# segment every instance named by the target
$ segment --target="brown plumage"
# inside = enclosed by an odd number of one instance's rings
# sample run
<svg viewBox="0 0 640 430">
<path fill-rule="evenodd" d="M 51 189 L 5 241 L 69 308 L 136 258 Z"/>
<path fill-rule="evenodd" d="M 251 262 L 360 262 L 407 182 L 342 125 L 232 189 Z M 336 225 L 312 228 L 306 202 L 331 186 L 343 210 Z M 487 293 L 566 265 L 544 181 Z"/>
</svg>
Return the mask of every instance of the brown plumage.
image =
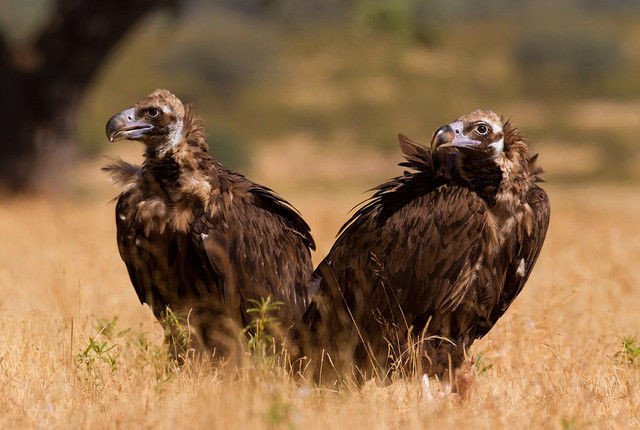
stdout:
<svg viewBox="0 0 640 430">
<path fill-rule="evenodd" d="M 103 168 L 123 190 L 117 200 L 116 215 L 118 247 L 140 301 L 149 304 L 157 318 L 162 319 L 167 307 L 183 316 L 190 313 L 190 323 L 203 346 L 221 355 L 233 355 L 240 328 L 249 322 L 250 299 L 270 296 L 276 301 L 284 302 L 279 319 L 288 325 L 301 317 L 308 303 L 305 286 L 312 270 L 310 252 L 315 246 L 308 226 L 293 207 L 271 190 L 225 168 L 209 155 L 203 127 L 189 105 L 185 107 L 177 97 L 165 90 L 157 90 L 136 103 L 134 107 L 112 117 L 107 125 L 107 135 L 111 141 L 125 138 L 142 141 L 146 147 L 144 164 L 135 166 L 119 160 Z"/>
<path fill-rule="evenodd" d="M 490 111 L 475 111 L 438 130 L 434 136 L 431 148 L 425 148 L 400 135 L 400 144 L 406 158 L 404 174 L 375 188 L 375 192 L 342 228 L 332 249 L 315 271 L 310 282 L 311 304 L 305 315 L 305 325 L 309 330 L 305 351 L 315 360 L 316 372 L 323 362 L 325 375 L 333 374 L 332 367 L 360 378 L 370 376 L 385 377 L 390 371 L 409 368 L 442 377 L 450 367 L 454 369 L 463 362 L 465 351 L 474 341 L 487 333 L 523 288 L 540 251 L 547 231 L 550 209 L 546 193 L 535 184 L 541 180 L 535 157 L 529 155 L 527 145 L 515 128 Z M 331 362 L 323 354 L 331 355 Z"/>
</svg>

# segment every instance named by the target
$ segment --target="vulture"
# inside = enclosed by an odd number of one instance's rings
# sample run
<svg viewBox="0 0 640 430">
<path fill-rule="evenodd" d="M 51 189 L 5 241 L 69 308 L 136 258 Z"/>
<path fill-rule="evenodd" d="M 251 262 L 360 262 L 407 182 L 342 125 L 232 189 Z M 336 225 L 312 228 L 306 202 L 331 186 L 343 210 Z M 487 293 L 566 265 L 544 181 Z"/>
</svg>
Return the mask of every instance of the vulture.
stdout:
<svg viewBox="0 0 640 430">
<path fill-rule="evenodd" d="M 166 322 L 167 308 L 176 316 L 188 317 L 189 326 L 195 334 L 196 345 L 226 358 L 238 352 L 240 330 L 252 321 L 250 309 L 256 307 L 253 301 L 271 297 L 272 301 L 281 303 L 277 317 L 285 327 L 301 319 L 308 304 L 307 284 L 313 269 L 310 252 L 315 246 L 309 227 L 294 207 L 270 189 L 249 180 L 242 175 L 227 169 L 210 155 L 203 126 L 190 105 L 186 106 L 168 90 L 156 90 L 128 109 L 111 117 L 106 126 L 107 137 L 111 142 L 126 139 L 140 141 L 145 145 L 144 160 L 140 166 L 117 160 L 103 168 L 122 189 L 117 199 L 116 218 L 118 248 L 140 302 L 149 305 L 157 319 Z"/>
<path fill-rule="evenodd" d="M 550 205 L 545 191 L 539 187 L 542 171 L 536 164 L 537 155 L 530 155 L 527 143 L 512 124 L 491 111 L 478 109 L 437 130 L 428 149 L 399 134 L 400 145 L 407 161 L 399 164 L 408 169 L 401 175 L 373 189 L 373 195 L 362 203 L 342 228 L 330 252 L 314 271 L 309 283 L 310 304 L 304 316 L 307 339 L 305 353 L 315 361 L 316 378 L 324 366 L 324 375 L 361 378 L 372 377 L 387 378 L 395 372 L 419 371 L 424 379 L 433 376 L 453 382 L 456 369 L 465 363 L 465 351 L 493 327 L 524 287 L 543 245 L 550 217 Z"/>
</svg>

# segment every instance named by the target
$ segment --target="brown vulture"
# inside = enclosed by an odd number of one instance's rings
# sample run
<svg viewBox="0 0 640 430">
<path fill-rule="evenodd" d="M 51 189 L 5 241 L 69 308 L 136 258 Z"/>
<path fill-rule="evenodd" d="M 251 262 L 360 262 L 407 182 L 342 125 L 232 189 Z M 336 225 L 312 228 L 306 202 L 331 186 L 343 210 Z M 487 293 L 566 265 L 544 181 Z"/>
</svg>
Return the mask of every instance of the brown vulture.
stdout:
<svg viewBox="0 0 640 430">
<path fill-rule="evenodd" d="M 371 376 L 384 377 L 394 371 L 419 370 L 421 374 L 452 378 L 450 370 L 460 366 L 470 345 L 489 331 L 521 291 L 529 276 L 543 244 L 549 222 L 550 208 L 546 192 L 539 186 L 541 171 L 523 138 L 509 122 L 505 122 L 492 111 L 478 110 L 438 129 L 428 149 L 400 135 L 400 146 L 407 160 L 399 165 L 411 170 L 375 188 L 372 197 L 364 202 L 342 228 L 330 252 L 316 269 L 309 283 L 310 305 L 304 317 L 309 338 L 305 353 L 314 358 L 316 370 L 324 365 L 324 375 L 335 374 L 332 368 L 358 379 Z"/>
<path fill-rule="evenodd" d="M 236 352 L 239 330 L 250 322 L 251 301 L 270 296 L 275 301 L 283 302 L 278 318 L 287 325 L 301 318 L 308 303 L 306 286 L 312 271 L 310 252 L 315 246 L 309 227 L 293 207 L 273 191 L 225 168 L 209 154 L 204 128 L 190 106 L 184 106 L 178 98 L 166 90 L 157 90 L 138 101 L 135 106 L 113 116 L 106 125 L 106 134 L 110 141 L 125 139 L 141 141 L 145 146 L 144 162 L 139 167 L 119 160 L 104 168 L 115 182 L 124 188 L 117 199 L 116 216 L 118 248 L 140 301 L 149 305 L 157 319 L 163 320 L 167 307 L 175 314 L 189 317 L 189 323 L 204 348 L 228 356 Z"/>
</svg>

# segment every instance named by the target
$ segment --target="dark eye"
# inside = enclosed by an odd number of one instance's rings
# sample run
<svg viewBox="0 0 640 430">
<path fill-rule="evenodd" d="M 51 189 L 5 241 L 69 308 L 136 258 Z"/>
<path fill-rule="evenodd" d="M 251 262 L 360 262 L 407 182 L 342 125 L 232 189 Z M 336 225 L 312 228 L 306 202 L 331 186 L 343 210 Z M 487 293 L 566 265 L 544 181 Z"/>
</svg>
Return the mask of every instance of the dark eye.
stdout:
<svg viewBox="0 0 640 430">
<path fill-rule="evenodd" d="M 155 108 L 149 108 L 148 110 L 147 108 L 146 115 L 150 118 L 154 118 L 158 116 L 159 114 L 159 110 Z"/>
<path fill-rule="evenodd" d="M 485 124 L 479 124 L 476 126 L 476 130 L 479 134 L 483 135 L 486 134 L 489 130 L 487 125 Z"/>
</svg>

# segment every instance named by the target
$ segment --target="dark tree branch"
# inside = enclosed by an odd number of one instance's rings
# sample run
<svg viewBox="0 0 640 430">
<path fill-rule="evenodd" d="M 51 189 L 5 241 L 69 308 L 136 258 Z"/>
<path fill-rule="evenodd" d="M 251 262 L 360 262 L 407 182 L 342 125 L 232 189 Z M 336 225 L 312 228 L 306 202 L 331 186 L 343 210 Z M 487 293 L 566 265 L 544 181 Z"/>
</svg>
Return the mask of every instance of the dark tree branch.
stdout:
<svg viewBox="0 0 640 430">
<path fill-rule="evenodd" d="M 37 78 L 40 83 L 40 90 L 45 90 L 46 99 L 42 101 L 47 105 L 53 106 L 73 100 L 84 91 L 98 68 L 114 47 L 140 19 L 152 10 L 175 3 L 177 0 L 113 0 L 109 1 L 59 0 L 57 8 L 46 25 L 42 30 L 35 44 L 35 49 L 41 61 L 41 65 Z"/>
<path fill-rule="evenodd" d="M 180 0 L 58 0 L 54 10 L 37 37 L 36 42 L 22 52 L 20 65 L 16 61 L 19 54 L 11 52 L 0 34 L 0 109 L 3 113 L 3 120 L 0 124 L 0 187 L 13 191 L 37 187 L 39 183 L 59 176 L 71 153 L 70 142 L 75 112 L 86 89 L 99 68 L 115 46 L 135 24 L 152 11 L 162 7 L 177 5 Z"/>
<path fill-rule="evenodd" d="M 11 67 L 11 55 L 10 50 L 7 44 L 6 38 L 4 32 L 2 28 L 0 28 L 0 69 L 7 67 Z"/>
<path fill-rule="evenodd" d="M 24 180 L 20 173 L 22 167 L 18 159 L 20 154 L 25 150 L 19 145 L 25 138 L 24 128 L 19 125 L 24 117 L 26 103 L 23 99 L 24 95 L 24 81 L 16 68 L 12 51 L 2 31 L 0 31 L 0 95 L 0 112 L 2 112 L 2 119 L 0 123 L 0 155 L 0 185 L 5 184 L 3 188 L 16 189 L 15 183 Z"/>
</svg>

